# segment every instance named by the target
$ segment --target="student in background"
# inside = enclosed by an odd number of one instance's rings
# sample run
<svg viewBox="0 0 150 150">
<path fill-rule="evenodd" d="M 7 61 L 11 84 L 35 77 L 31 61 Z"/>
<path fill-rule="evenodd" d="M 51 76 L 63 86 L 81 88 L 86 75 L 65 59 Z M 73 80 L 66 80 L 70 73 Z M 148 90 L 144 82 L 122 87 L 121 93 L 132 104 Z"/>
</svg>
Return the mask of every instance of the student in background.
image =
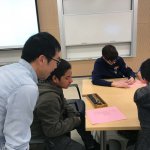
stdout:
<svg viewBox="0 0 150 150">
<path fill-rule="evenodd" d="M 137 89 L 137 90 L 134 95 L 134 100 L 137 106 L 138 112 L 138 117 L 140 122 L 141 128 L 136 146 L 135 145 L 135 150 L 150 150 L 150 83 L 150 59 L 147 59 L 147 60 L 143 62 L 140 68 L 141 74 L 142 77 L 147 84 L 147 86 Z"/>
<path fill-rule="evenodd" d="M 135 74 L 130 67 L 127 66 L 122 57 L 118 56 L 118 53 L 116 49 L 113 45 L 107 45 L 103 47 L 102 52 L 102 57 L 101 57 L 96 60 L 92 74 L 92 83 L 96 85 L 114 87 L 123 88 L 127 88 L 132 84 L 135 82 Z M 139 131 L 126 131 L 122 130 L 124 131 L 118 131 L 118 134 L 128 139 L 127 147 L 131 145 L 135 144 L 138 132 Z M 125 77 L 129 79 L 125 80 L 121 80 L 121 79 L 117 81 L 108 81 L 104 79 L 122 78 L 124 78 Z"/>
<path fill-rule="evenodd" d="M 96 85 L 107 86 L 117 87 L 124 88 L 128 87 L 135 82 L 135 74 L 132 70 L 132 69 L 127 66 L 122 57 L 118 56 L 118 53 L 115 47 L 111 45 L 106 45 L 102 50 L 102 57 L 98 58 L 95 62 L 94 67 L 92 74 L 92 83 Z M 117 81 L 109 82 L 111 81 L 107 81 L 104 79 L 121 78 L 125 78 L 123 77 L 129 78 L 125 81 L 121 80 Z"/>
<path fill-rule="evenodd" d="M 18 63 L 16 63 L 0 67 L 0 125 L 0 150 L 29 150 L 29 143 L 31 135 L 30 130 L 30 126 L 32 122 L 33 118 L 33 111 L 39 94 L 37 84 L 38 79 L 46 79 L 49 75 L 57 66 L 57 60 L 59 56 L 60 49 L 60 45 L 54 37 L 48 33 L 44 32 L 33 35 L 26 42 L 23 48 L 21 58 Z"/>
<path fill-rule="evenodd" d="M 71 65 L 66 61 L 62 59 L 57 69 L 54 70 L 48 78 L 48 79 L 40 83 L 39 86 L 40 95 L 35 108 L 34 115 L 34 120 L 32 126 L 32 139 L 40 138 L 41 137 L 46 138 L 49 142 L 45 145 L 49 145 L 49 150 L 84 150 L 84 147 L 79 143 L 78 143 L 71 139 L 71 137 L 67 136 L 67 133 L 75 129 L 77 129 L 77 130 L 80 135 L 81 136 L 86 148 L 86 150 L 98 150 L 100 149 L 99 144 L 96 143 L 93 139 L 91 132 L 87 131 L 85 131 L 85 109 L 84 102 L 81 100 L 77 100 L 74 105 L 77 109 L 73 109 L 73 107 L 67 103 L 66 99 L 64 98 L 63 89 L 67 89 L 72 82 L 72 76 Z M 39 150 L 38 149 L 42 150 L 43 149 L 39 147 L 38 143 L 37 145 L 33 145 L 33 149 Z"/>
</svg>

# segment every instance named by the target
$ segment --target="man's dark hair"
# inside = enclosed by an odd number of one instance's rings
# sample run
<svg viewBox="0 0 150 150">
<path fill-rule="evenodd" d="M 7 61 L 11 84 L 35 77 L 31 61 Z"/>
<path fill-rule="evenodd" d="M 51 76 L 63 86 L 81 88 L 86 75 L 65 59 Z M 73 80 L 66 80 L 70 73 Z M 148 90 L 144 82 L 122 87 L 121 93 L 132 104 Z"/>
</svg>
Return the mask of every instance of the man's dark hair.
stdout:
<svg viewBox="0 0 150 150">
<path fill-rule="evenodd" d="M 150 82 L 150 58 L 146 60 L 142 63 L 142 64 L 140 69 L 142 78 L 149 82 Z"/>
<path fill-rule="evenodd" d="M 50 58 L 54 56 L 55 56 L 55 55 L 58 50 L 58 53 L 61 49 L 59 42 L 57 41 L 55 37 L 54 37 L 50 34 L 46 32 L 42 32 L 38 33 L 30 37 L 26 42 L 24 46 L 22 52 L 22 56 L 20 57 L 30 63 L 31 62 L 32 62 L 41 55 L 44 55 L 48 60 L 48 61 L 52 60 Z"/>
<path fill-rule="evenodd" d="M 60 64 L 58 66 L 51 74 L 48 78 L 48 79 L 46 80 L 51 81 L 53 76 L 55 76 L 60 80 L 61 77 L 70 69 L 71 69 L 71 64 L 67 61 L 63 59 L 60 59 Z"/>
<path fill-rule="evenodd" d="M 102 52 L 102 56 L 107 60 L 113 61 L 113 60 L 117 59 L 118 55 L 118 53 L 115 47 L 111 45 L 107 45 L 103 47 Z"/>
</svg>

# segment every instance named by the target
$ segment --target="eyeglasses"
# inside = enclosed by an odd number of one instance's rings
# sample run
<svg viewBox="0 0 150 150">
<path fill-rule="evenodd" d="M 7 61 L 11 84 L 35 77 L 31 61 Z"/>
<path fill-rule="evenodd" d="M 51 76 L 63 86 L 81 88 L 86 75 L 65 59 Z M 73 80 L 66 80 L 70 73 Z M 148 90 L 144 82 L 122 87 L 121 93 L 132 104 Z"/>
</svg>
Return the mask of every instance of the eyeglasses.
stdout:
<svg viewBox="0 0 150 150">
<path fill-rule="evenodd" d="M 59 65 L 61 61 L 51 57 L 50 59 L 51 59 L 57 62 L 57 67 Z"/>
</svg>

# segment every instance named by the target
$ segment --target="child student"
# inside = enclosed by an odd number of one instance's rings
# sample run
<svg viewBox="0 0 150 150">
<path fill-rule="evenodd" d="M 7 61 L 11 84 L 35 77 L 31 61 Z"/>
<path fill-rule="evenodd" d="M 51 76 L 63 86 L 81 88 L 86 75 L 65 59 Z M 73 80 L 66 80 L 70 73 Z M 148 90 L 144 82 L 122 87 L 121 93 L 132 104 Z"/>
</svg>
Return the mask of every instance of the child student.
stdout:
<svg viewBox="0 0 150 150">
<path fill-rule="evenodd" d="M 127 66 L 122 57 L 118 56 L 118 53 L 116 49 L 113 45 L 107 45 L 103 47 L 102 52 L 102 57 L 98 58 L 95 62 L 94 67 L 92 74 L 92 82 L 94 85 L 107 86 L 123 88 L 127 88 L 128 87 L 135 82 L 135 74 L 130 67 Z M 115 81 L 111 82 L 104 79 L 122 78 L 124 77 L 126 77 L 129 79 L 125 81 L 123 80 Z"/>
<path fill-rule="evenodd" d="M 75 110 L 69 105 L 64 97 L 63 90 L 64 89 L 62 88 L 67 89 L 72 82 L 72 76 L 71 65 L 66 61 L 62 59 L 61 59 L 57 69 L 54 70 L 48 78 L 48 79 L 43 82 L 39 84 L 39 89 L 40 93 L 34 113 L 34 119 L 32 127 L 32 137 L 36 138 L 36 136 L 38 137 L 43 135 L 44 137 L 48 139 L 50 149 L 59 150 L 84 150 L 84 146 L 71 139 L 71 137 L 67 136 L 67 133 L 75 129 L 77 129 L 78 132 L 82 138 L 83 141 L 85 145 L 86 150 L 98 150 L 100 149 L 99 144 L 96 143 L 93 138 L 90 131 L 85 131 L 85 106 L 83 101 L 81 100 L 76 100 L 75 104 L 76 108 L 76 110 Z M 38 148 L 39 147 L 35 148 L 37 150 Z"/>
<path fill-rule="evenodd" d="M 138 116 L 140 123 L 141 127 L 141 131 L 140 129 L 138 140 L 135 147 L 135 150 L 150 150 L 150 59 L 147 59 L 147 60 L 143 62 L 140 69 L 141 75 L 143 79 L 147 84 L 147 86 L 137 89 L 137 90 L 134 95 L 134 100 L 137 106 L 138 112 Z"/>
<path fill-rule="evenodd" d="M 98 58 L 95 62 L 94 67 L 92 74 L 92 83 L 95 85 L 105 86 L 123 88 L 127 88 L 135 82 L 135 74 L 130 67 L 127 66 L 122 57 L 119 56 L 116 48 L 112 45 L 107 45 L 103 47 L 102 52 L 102 57 Z M 131 145 L 135 144 L 138 131 L 131 131 L 125 130 L 121 131 L 118 131 L 119 135 L 120 135 L 128 139 L 127 147 Z M 115 79 L 113 78 L 117 78 L 119 79 L 116 81 L 108 81 L 105 79 Z M 124 80 L 118 78 L 125 78 L 126 76 L 127 80 Z"/>
</svg>

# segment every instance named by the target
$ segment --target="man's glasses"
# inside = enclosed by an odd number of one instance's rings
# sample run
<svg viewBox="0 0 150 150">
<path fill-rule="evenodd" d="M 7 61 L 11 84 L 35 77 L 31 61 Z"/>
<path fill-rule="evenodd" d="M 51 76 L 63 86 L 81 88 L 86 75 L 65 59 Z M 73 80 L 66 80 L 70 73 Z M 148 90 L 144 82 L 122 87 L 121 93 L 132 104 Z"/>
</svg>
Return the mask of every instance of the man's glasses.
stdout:
<svg viewBox="0 0 150 150">
<path fill-rule="evenodd" d="M 57 67 L 59 65 L 61 61 L 51 57 L 50 59 L 51 59 L 57 62 Z"/>
</svg>

